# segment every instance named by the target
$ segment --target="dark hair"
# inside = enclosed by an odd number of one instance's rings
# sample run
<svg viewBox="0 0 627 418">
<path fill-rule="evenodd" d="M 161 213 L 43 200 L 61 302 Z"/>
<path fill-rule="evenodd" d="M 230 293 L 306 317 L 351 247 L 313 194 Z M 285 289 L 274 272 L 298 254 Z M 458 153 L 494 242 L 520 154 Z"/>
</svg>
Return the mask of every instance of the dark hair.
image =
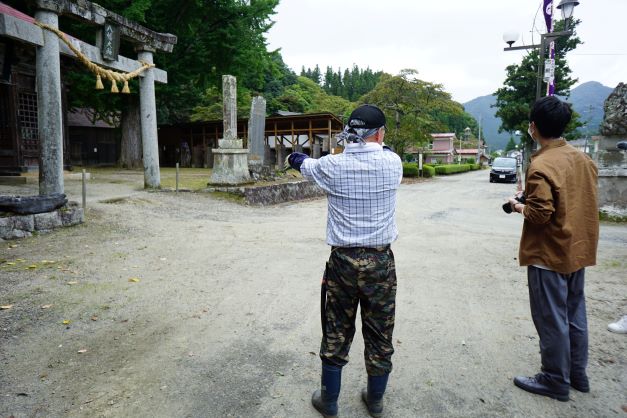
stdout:
<svg viewBox="0 0 627 418">
<path fill-rule="evenodd" d="M 564 102 L 553 96 L 548 96 L 536 100 L 530 113 L 529 120 L 534 123 L 541 136 L 545 138 L 557 138 L 561 137 L 572 117 L 572 112 L 570 104 Z"/>
</svg>

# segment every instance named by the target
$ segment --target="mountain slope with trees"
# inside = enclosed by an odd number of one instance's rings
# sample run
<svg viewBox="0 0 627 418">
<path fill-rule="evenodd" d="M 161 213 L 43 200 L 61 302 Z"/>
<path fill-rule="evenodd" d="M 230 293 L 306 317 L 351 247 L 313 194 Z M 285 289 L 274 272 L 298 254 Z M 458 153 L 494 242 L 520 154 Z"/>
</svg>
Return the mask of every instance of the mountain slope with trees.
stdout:
<svg viewBox="0 0 627 418">
<path fill-rule="evenodd" d="M 595 81 L 590 81 L 579 85 L 571 90 L 570 95 L 567 101 L 572 104 L 574 110 L 580 115 L 580 119 L 583 125 L 578 131 L 583 135 L 597 135 L 604 113 L 603 107 L 605 101 L 614 89 Z M 482 117 L 482 129 L 485 134 L 486 141 L 493 150 L 500 149 L 504 149 L 511 136 L 508 132 L 497 132 L 502 121 L 495 115 L 496 109 L 492 106 L 496 104 L 496 97 L 492 95 L 478 97 L 463 104 L 465 110 L 477 120 Z"/>
</svg>

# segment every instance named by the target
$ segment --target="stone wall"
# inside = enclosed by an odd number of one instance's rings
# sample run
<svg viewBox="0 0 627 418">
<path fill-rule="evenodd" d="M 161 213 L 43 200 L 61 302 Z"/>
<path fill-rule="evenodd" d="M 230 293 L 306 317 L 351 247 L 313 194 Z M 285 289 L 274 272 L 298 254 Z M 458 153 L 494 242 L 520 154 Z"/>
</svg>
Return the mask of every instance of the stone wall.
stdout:
<svg viewBox="0 0 627 418">
<path fill-rule="evenodd" d="M 600 133 L 605 136 L 627 136 L 627 84 L 623 83 L 619 83 L 615 89 L 606 100 L 604 104 L 604 119 L 600 127 Z"/>
<path fill-rule="evenodd" d="M 599 208 L 602 213 L 615 218 L 627 218 L 627 152 L 618 149 L 617 144 L 622 141 L 627 141 L 627 84 L 620 83 L 606 101 L 604 107 L 605 114 L 603 122 L 600 128 L 601 133 L 596 160 L 599 170 Z"/>
<path fill-rule="evenodd" d="M 31 215 L 18 215 L 4 214 L 8 216 L 0 216 L 0 240 L 15 239 L 29 237 L 35 232 L 42 233 L 47 233 L 56 228 L 76 225 L 84 222 L 84 215 L 83 208 L 79 207 L 77 202 L 69 202 L 67 205 L 51 212 L 42 213 Z"/>
<path fill-rule="evenodd" d="M 326 195 L 324 191 L 314 183 L 307 181 L 298 181 L 296 182 L 284 183 L 267 186 L 249 187 L 244 187 L 244 197 L 247 204 L 258 206 L 263 206 L 314 198 L 319 198 Z"/>
<path fill-rule="evenodd" d="M 304 200 L 323 197 L 326 195 L 324 191 L 314 183 L 308 181 L 303 180 L 264 186 L 247 186 L 225 187 L 211 187 L 206 190 L 209 192 L 223 192 L 243 197 L 245 203 L 254 206 L 262 206 L 278 204 L 293 201 Z"/>
</svg>

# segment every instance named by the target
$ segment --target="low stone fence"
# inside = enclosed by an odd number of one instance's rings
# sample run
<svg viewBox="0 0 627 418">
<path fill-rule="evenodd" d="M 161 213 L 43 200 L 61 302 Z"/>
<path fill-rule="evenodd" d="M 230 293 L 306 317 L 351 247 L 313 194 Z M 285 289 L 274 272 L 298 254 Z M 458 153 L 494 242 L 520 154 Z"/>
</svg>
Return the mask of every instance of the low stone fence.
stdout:
<svg viewBox="0 0 627 418">
<path fill-rule="evenodd" d="M 292 201 L 296 201 L 324 197 L 326 193 L 313 182 L 305 181 L 295 181 L 293 182 L 276 184 L 265 186 L 251 186 L 231 187 L 209 188 L 208 191 L 215 191 L 232 193 L 243 197 L 245 203 L 255 206 L 262 206 L 278 204 Z"/>
<path fill-rule="evenodd" d="M 58 209 L 51 212 L 42 213 L 31 215 L 17 215 L 9 214 L 0 214 L 0 240 L 4 240 L 30 237 L 33 232 L 46 233 L 56 228 L 76 225 L 84 222 L 84 213 L 82 208 L 75 202 L 69 202 L 68 204 Z"/>
<path fill-rule="evenodd" d="M 244 197 L 247 204 L 261 206 L 270 205 L 288 202 L 322 197 L 326 195 L 324 191 L 314 183 L 307 181 L 300 181 L 266 186 L 252 187 L 248 187 L 244 189 Z"/>
</svg>

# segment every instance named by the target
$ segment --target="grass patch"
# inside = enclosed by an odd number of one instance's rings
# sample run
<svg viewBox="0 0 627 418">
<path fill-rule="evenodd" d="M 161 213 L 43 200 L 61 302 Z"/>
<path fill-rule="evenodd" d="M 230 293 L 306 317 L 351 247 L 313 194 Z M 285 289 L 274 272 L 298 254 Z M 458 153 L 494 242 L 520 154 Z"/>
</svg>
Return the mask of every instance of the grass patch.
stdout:
<svg viewBox="0 0 627 418">
<path fill-rule="evenodd" d="M 218 198 L 216 199 L 231 201 L 237 203 L 244 203 L 245 199 L 244 200 L 244 196 L 226 192 L 217 191 L 211 193 L 211 196 Z"/>
<path fill-rule="evenodd" d="M 623 262 L 619 260 L 615 260 L 611 259 L 613 260 L 602 260 L 598 262 L 599 267 L 604 270 L 609 270 L 622 271 L 627 265 L 627 263 Z"/>
<path fill-rule="evenodd" d="M 211 177 L 212 171 L 211 169 L 199 168 L 181 168 L 179 174 L 179 189 L 186 189 L 194 191 L 202 190 L 207 188 Z M 176 169 L 174 168 L 167 167 L 161 169 L 161 187 L 163 188 L 176 189 Z"/>
<path fill-rule="evenodd" d="M 602 221 L 614 223 L 627 223 L 627 216 L 623 216 L 610 214 L 604 211 L 600 211 L 599 214 L 599 220 Z"/>
</svg>

